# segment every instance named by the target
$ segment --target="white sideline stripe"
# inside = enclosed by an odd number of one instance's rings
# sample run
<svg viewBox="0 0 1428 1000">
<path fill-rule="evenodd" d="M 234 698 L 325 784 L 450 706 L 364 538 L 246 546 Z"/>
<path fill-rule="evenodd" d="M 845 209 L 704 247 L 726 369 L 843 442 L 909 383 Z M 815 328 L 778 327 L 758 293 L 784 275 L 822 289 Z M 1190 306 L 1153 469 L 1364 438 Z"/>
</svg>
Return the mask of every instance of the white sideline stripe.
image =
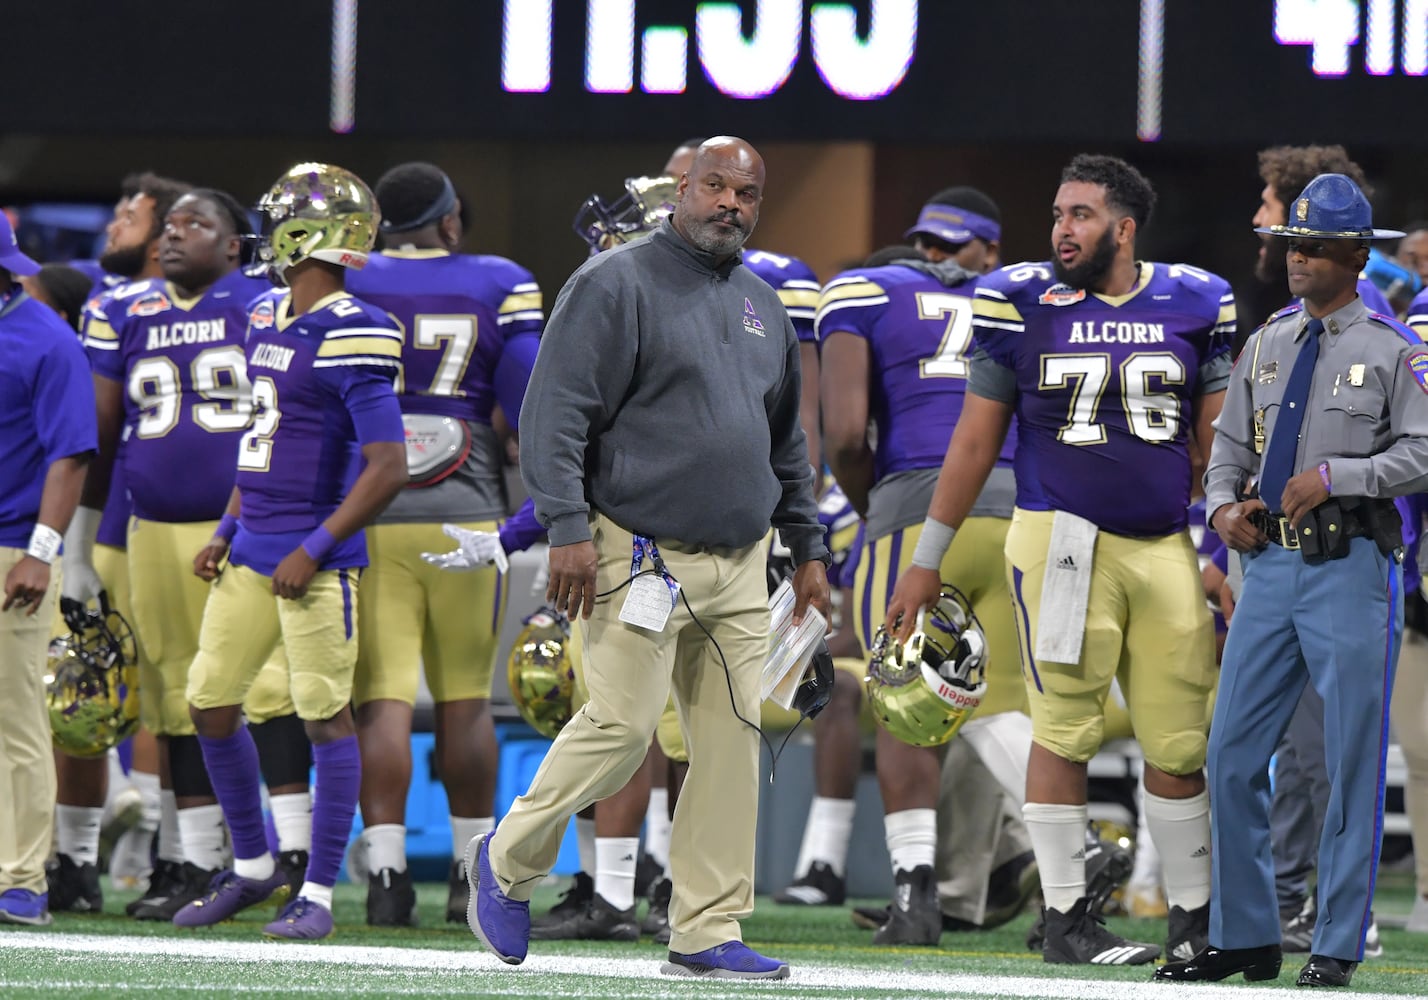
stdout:
<svg viewBox="0 0 1428 1000">
<path fill-rule="evenodd" d="M 49 951 L 131 960 L 143 956 L 259 963 L 271 968 L 274 961 L 296 964 L 375 967 L 426 972 L 461 971 L 481 976 L 483 992 L 527 996 L 534 985 L 526 976 L 543 974 L 572 977 L 570 996 L 589 996 L 578 980 L 591 977 L 644 979 L 671 984 L 670 996 L 689 997 L 689 993 L 673 986 L 688 982 L 659 976 L 660 958 L 620 959 L 534 955 L 518 968 L 507 966 L 482 949 L 450 950 L 415 948 L 371 947 L 275 942 L 208 941 L 195 938 L 163 938 L 15 932 L 0 934 L 0 954 Z M 924 997 L 1047 998 L 1054 1000 L 1144 1000 L 1149 982 L 1140 982 L 906 972 L 888 968 L 853 969 L 795 962 L 790 977 L 772 988 L 819 987 L 824 996 L 870 996 L 902 990 Z M 1162 987 L 1177 1000 L 1228 1000 L 1224 984 L 1175 984 Z M 1272 987 L 1247 986 L 1233 988 L 1233 999 L 1303 997 L 1304 993 L 1291 985 Z M 699 997 L 749 996 L 750 983 L 725 980 L 702 980 Z M 197 969 L 189 969 L 190 980 L 182 989 L 209 992 L 244 992 L 244 984 L 231 982 L 221 988 L 195 984 Z M 39 985 L 32 977 L 15 976 L 13 967 L 0 974 L 0 987 L 32 987 Z M 283 988 L 295 993 L 318 990 L 333 992 L 334 984 L 310 985 L 290 979 Z M 428 985 L 415 983 L 410 991 L 391 981 L 383 981 L 379 989 L 391 993 L 428 993 Z M 1403 995 L 1355 992 L 1352 1000 L 1398 1000 Z M 56 988 L 93 986 L 90 982 L 74 980 L 46 984 Z M 1292 983 L 1292 969 L 1285 969 L 1280 982 Z M 248 988 L 271 992 L 272 986 L 255 984 Z M 511 988 L 491 987 L 504 980 Z M 121 991 L 124 984 L 113 983 L 110 988 Z"/>
</svg>

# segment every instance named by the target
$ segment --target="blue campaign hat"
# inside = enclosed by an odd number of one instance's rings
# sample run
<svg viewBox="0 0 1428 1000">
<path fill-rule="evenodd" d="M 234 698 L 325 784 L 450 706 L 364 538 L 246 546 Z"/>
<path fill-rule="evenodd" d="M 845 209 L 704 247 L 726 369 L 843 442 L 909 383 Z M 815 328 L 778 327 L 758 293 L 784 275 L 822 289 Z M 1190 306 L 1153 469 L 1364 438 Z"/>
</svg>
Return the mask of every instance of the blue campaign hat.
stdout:
<svg viewBox="0 0 1428 1000">
<path fill-rule="evenodd" d="M 1288 208 L 1289 219 L 1286 224 L 1255 228 L 1254 232 L 1283 237 L 1308 237 L 1322 239 L 1396 239 L 1406 235 L 1400 231 L 1375 229 L 1372 224 L 1372 208 L 1355 181 L 1343 174 L 1327 173 L 1315 177 Z"/>
</svg>

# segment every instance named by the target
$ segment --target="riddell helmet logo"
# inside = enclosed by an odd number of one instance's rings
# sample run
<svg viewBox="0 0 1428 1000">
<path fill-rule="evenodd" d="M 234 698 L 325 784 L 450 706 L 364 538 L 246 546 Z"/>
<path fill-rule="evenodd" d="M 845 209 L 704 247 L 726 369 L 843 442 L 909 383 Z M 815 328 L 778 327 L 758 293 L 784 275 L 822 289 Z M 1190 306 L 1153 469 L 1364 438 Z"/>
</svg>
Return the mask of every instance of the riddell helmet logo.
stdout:
<svg viewBox="0 0 1428 1000">
<path fill-rule="evenodd" d="M 955 707 L 975 709 L 980 703 L 980 698 L 968 692 L 957 689 L 945 683 L 941 683 L 938 690 L 938 694 L 942 699 Z"/>
<path fill-rule="evenodd" d="M 366 266 L 367 258 L 365 255 L 356 255 L 344 252 L 338 261 L 339 265 L 357 270 L 361 270 Z"/>
<path fill-rule="evenodd" d="M 1075 304 L 1085 299 L 1086 293 L 1084 289 L 1075 289 L 1063 284 L 1058 284 L 1045 291 L 1039 298 L 1040 304 L 1055 306 L 1067 306 Z"/>
<path fill-rule="evenodd" d="M 130 304 L 126 311 L 128 316 L 148 317 L 156 315 L 171 308 L 171 302 L 162 291 L 157 289 L 142 295 Z"/>
<path fill-rule="evenodd" d="M 255 329 L 266 329 L 273 327 L 275 316 L 272 301 L 264 301 L 258 305 L 250 315 L 250 325 Z"/>
</svg>

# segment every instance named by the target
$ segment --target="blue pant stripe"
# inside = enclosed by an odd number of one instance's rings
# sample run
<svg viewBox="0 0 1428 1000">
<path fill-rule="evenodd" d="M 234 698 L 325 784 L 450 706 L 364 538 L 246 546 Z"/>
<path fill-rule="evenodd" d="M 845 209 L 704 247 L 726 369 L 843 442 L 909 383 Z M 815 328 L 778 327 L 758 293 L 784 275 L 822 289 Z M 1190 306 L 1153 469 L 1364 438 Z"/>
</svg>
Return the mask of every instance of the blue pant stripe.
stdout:
<svg viewBox="0 0 1428 1000">
<path fill-rule="evenodd" d="M 353 621 L 353 609 L 352 594 L 348 569 L 340 569 L 339 578 L 343 599 L 343 613 L 345 636 L 346 640 L 351 640 L 354 634 Z"/>
<path fill-rule="evenodd" d="M 1023 571 L 1013 566 L 1014 594 L 1014 603 L 1021 620 L 1022 628 L 1018 630 L 1018 642 L 1021 648 L 1022 662 L 1029 666 L 1038 693 L 1045 693 L 1037 669 L 1033 653 L 1029 617 L 1022 594 Z"/>
<path fill-rule="evenodd" d="M 1401 576 L 1390 568 L 1387 587 L 1388 617 L 1387 621 L 1380 726 L 1380 736 L 1376 784 L 1376 800 L 1378 804 L 1375 814 L 1372 857 L 1376 863 L 1369 865 L 1368 877 L 1369 881 L 1365 909 L 1361 919 L 1360 940 L 1365 937 L 1372 919 L 1372 907 L 1376 888 L 1377 864 L 1382 842 L 1386 785 L 1386 758 L 1389 739 L 1391 697 L 1399 638 L 1397 624 Z"/>
<path fill-rule="evenodd" d="M 876 577 L 876 542 L 867 542 L 862 556 L 868 561 L 868 570 L 862 596 L 862 606 L 863 632 L 867 646 L 872 647 L 875 633 L 872 624 L 872 594 Z"/>
</svg>

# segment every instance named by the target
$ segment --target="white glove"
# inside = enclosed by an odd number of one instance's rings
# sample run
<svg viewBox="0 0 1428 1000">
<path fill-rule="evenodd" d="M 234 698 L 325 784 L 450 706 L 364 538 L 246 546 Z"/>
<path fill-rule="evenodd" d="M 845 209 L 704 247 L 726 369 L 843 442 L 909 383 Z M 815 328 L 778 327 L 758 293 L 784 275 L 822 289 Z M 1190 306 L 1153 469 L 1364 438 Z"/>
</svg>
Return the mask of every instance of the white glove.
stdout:
<svg viewBox="0 0 1428 1000">
<path fill-rule="evenodd" d="M 104 587 L 93 565 L 93 550 L 102 512 L 95 509 L 81 506 L 76 508 L 69 527 L 64 536 L 64 551 L 62 557 L 62 569 L 61 596 L 87 604 L 96 599 Z"/>
<path fill-rule="evenodd" d="M 469 530 L 449 523 L 443 525 L 443 532 L 458 543 L 458 549 L 445 553 L 424 552 L 421 557 L 429 563 L 445 570 L 458 571 L 469 571 L 494 564 L 501 573 L 506 573 L 510 565 L 497 533 Z"/>
</svg>

